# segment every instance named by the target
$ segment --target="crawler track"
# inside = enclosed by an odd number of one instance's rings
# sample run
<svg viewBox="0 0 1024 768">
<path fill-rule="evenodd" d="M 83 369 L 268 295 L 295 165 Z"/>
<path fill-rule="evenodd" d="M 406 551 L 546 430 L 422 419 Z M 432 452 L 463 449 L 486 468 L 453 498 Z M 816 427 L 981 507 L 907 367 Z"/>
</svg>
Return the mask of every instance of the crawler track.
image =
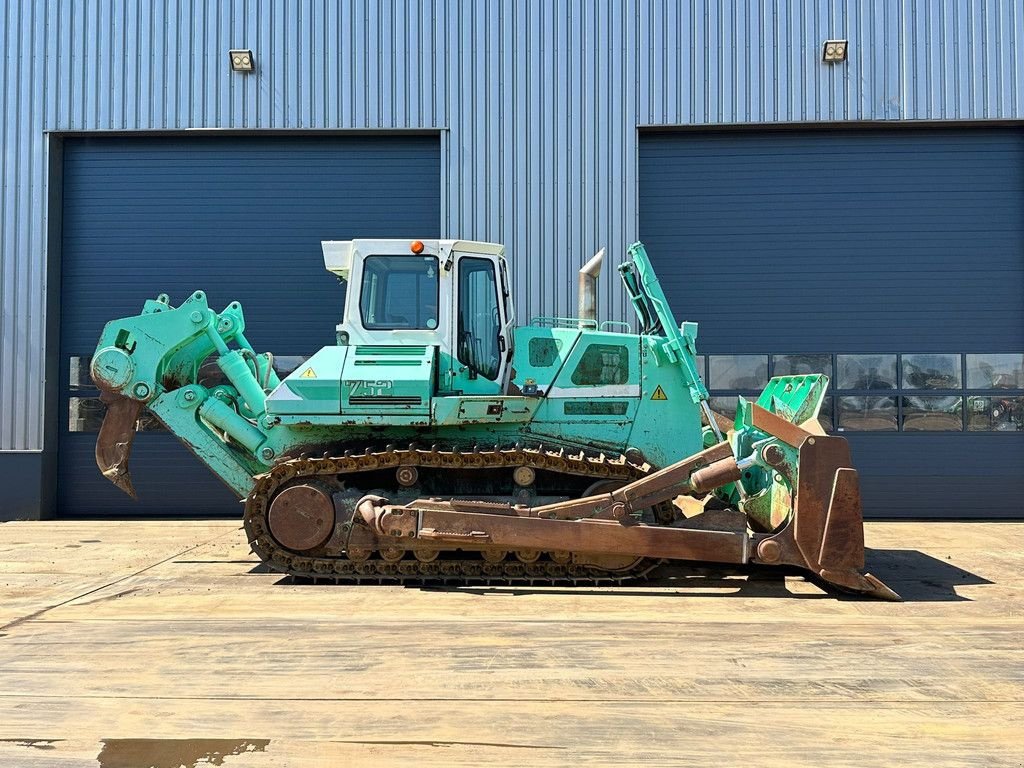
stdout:
<svg viewBox="0 0 1024 768">
<path fill-rule="evenodd" d="M 517 466 L 595 481 L 603 480 L 627 482 L 641 477 L 654 469 L 646 464 L 636 464 L 622 457 L 553 451 L 539 447 L 484 450 L 394 449 L 316 458 L 303 457 L 284 460 L 255 479 L 255 487 L 245 502 L 244 525 L 252 549 L 269 568 L 281 573 L 316 582 L 346 583 L 524 585 L 563 584 L 613 584 L 643 577 L 659 564 L 658 560 L 640 559 L 623 569 L 607 570 L 566 560 L 557 553 L 543 553 L 534 563 L 514 560 L 487 563 L 477 551 L 447 550 L 430 563 L 416 559 L 411 551 L 400 558 L 388 560 L 375 551 L 364 559 L 355 559 L 329 542 L 317 550 L 298 554 L 280 545 L 271 535 L 267 517 L 273 495 L 287 484 L 306 481 L 329 482 L 337 487 L 366 488 L 358 480 L 373 471 L 395 469 L 404 466 L 453 472 L 507 468 L 510 474 Z"/>
</svg>

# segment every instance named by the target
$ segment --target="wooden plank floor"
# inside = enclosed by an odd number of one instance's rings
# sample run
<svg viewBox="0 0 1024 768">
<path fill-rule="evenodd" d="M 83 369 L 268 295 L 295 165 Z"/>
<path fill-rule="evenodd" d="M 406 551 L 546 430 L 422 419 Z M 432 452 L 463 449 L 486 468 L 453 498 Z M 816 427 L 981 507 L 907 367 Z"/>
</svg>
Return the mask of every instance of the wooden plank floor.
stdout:
<svg viewBox="0 0 1024 768">
<path fill-rule="evenodd" d="M 825 766 L 963 765 L 1020 767 L 1024 753 L 1024 523 L 875 523 L 867 527 L 869 568 L 907 598 L 900 604 L 834 598 L 798 578 L 678 572 L 656 583 L 615 589 L 330 587 L 298 585 L 258 571 L 237 525 L 229 522 L 64 522 L 0 524 L 0 766 L 197 766 L 247 766 L 604 764 Z"/>
</svg>

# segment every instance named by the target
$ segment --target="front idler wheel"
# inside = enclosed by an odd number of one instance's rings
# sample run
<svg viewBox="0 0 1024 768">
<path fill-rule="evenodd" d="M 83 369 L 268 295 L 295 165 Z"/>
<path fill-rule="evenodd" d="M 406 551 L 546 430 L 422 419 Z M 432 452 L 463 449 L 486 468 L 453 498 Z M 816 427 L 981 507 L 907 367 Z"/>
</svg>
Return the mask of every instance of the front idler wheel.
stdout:
<svg viewBox="0 0 1024 768">
<path fill-rule="evenodd" d="M 312 484 L 293 485 L 282 490 L 273 498 L 268 515 L 268 522 L 271 534 L 283 546 L 293 551 L 304 552 L 316 549 L 324 544 L 332 535 L 335 524 L 335 513 L 333 501 L 329 492 L 324 488 Z"/>
</svg>

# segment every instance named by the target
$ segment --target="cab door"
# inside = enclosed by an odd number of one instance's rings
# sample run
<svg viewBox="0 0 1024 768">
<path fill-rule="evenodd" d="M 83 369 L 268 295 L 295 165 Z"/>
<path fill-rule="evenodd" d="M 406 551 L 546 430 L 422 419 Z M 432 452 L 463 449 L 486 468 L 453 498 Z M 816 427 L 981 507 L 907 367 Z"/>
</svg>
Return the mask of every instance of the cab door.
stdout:
<svg viewBox="0 0 1024 768">
<path fill-rule="evenodd" d="M 504 393 L 511 350 L 510 313 L 502 280 L 500 259 L 493 254 L 459 253 L 456 265 L 455 294 L 455 310 L 453 314 L 452 377 L 452 390 L 467 395 L 495 395 Z"/>
</svg>

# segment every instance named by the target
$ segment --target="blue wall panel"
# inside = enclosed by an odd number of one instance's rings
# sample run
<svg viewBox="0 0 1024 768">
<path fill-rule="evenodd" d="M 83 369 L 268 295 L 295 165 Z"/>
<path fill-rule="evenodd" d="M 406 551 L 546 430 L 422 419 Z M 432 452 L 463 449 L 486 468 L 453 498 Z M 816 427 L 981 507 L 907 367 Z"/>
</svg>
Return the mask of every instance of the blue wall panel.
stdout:
<svg viewBox="0 0 1024 768">
<path fill-rule="evenodd" d="M 99 475 L 92 456 L 96 432 L 67 433 L 68 396 L 90 393 L 67 391 L 69 357 L 90 354 L 106 321 L 139 312 L 145 300 L 166 292 L 174 305 L 199 288 L 217 310 L 238 299 L 245 310 L 246 337 L 260 350 L 282 355 L 308 355 L 334 342 L 343 302 L 343 289 L 323 267 L 320 240 L 381 236 L 437 238 L 440 218 L 440 148 L 435 136 L 316 138 L 216 138 L 197 136 L 177 139 L 107 138 L 68 140 L 65 147 L 63 269 L 61 299 L 61 397 L 58 502 L 63 514 L 237 514 L 239 508 L 231 493 L 175 439 L 166 434 L 147 432 L 138 434 L 131 466 L 141 501 L 134 503 Z M 182 487 L 189 488 L 187 506 L 181 506 Z"/>
<path fill-rule="evenodd" d="M 733 132 L 644 134 L 640 147 L 640 231 L 677 313 L 701 323 L 701 349 L 719 352 L 764 352 L 766 335 L 778 341 L 777 352 L 873 352 L 1024 351 L 1024 130 L 1016 128 L 988 129 Z"/>
</svg>

